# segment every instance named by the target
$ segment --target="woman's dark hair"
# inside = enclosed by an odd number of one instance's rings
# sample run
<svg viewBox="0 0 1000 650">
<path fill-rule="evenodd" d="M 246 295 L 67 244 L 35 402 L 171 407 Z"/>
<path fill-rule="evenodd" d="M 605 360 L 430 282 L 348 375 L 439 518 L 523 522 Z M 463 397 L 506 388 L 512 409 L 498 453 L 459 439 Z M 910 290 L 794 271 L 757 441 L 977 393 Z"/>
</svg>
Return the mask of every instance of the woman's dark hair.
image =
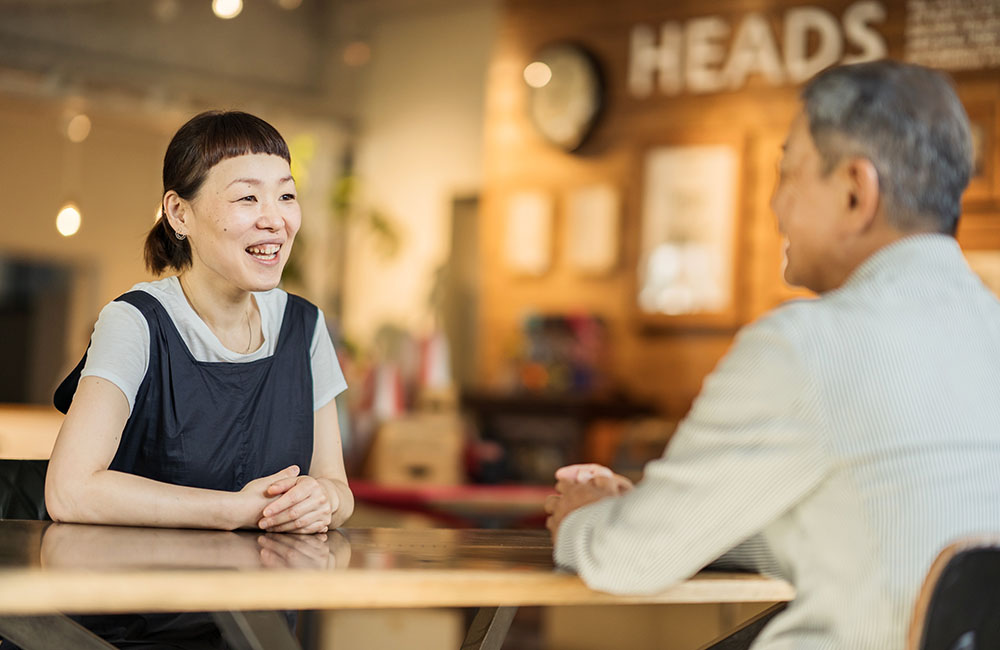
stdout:
<svg viewBox="0 0 1000 650">
<path fill-rule="evenodd" d="M 172 190 L 185 200 L 192 200 L 204 182 L 210 169 L 222 160 L 248 154 L 269 154 L 279 156 L 290 163 L 290 155 L 286 142 L 274 127 L 258 117 L 239 111 L 207 111 L 193 117 L 177 131 L 166 150 L 163 166 L 163 195 Z M 177 238 L 165 215 L 161 204 L 159 218 L 146 237 L 144 255 L 146 267 L 154 274 L 161 275 L 168 267 L 180 272 L 191 265 L 191 247 L 189 242 Z"/>
</svg>

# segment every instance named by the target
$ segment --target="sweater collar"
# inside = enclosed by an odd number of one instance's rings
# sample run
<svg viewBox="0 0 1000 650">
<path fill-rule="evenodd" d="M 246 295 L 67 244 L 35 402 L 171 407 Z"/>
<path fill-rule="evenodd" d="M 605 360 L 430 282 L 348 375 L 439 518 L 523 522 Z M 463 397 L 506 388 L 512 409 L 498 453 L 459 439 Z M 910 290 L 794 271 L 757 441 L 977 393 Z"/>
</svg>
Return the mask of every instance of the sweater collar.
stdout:
<svg viewBox="0 0 1000 650">
<path fill-rule="evenodd" d="M 961 250 L 956 240 L 951 236 L 934 233 L 923 233 L 904 237 L 878 250 L 858 266 L 840 288 L 855 287 L 895 275 L 908 268 L 916 268 L 924 272 L 928 269 L 953 263 L 956 256 L 962 257 Z"/>
</svg>

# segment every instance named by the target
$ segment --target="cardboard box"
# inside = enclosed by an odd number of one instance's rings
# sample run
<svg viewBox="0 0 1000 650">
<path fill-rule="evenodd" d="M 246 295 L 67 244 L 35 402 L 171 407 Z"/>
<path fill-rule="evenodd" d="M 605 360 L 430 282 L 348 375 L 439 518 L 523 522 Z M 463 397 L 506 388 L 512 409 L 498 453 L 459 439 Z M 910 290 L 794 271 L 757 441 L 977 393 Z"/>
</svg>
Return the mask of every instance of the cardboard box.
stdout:
<svg viewBox="0 0 1000 650">
<path fill-rule="evenodd" d="M 456 485 L 464 482 L 463 462 L 464 436 L 461 418 L 456 412 L 444 413 L 415 413 L 385 422 L 377 431 L 368 461 L 369 475 L 373 481 L 390 485 Z"/>
</svg>

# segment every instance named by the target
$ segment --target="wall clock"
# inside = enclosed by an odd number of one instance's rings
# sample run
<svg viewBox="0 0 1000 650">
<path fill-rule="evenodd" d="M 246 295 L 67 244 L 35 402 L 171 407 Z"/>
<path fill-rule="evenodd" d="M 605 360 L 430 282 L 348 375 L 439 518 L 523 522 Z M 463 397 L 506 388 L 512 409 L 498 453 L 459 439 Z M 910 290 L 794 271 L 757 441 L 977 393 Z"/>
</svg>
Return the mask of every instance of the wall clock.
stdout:
<svg viewBox="0 0 1000 650">
<path fill-rule="evenodd" d="M 544 47 L 525 71 L 525 79 L 530 88 L 529 103 L 529 114 L 534 127 L 547 141 L 569 152 L 579 149 L 593 129 L 603 106 L 603 80 L 596 58 L 581 46 L 568 43 L 559 43 Z"/>
</svg>

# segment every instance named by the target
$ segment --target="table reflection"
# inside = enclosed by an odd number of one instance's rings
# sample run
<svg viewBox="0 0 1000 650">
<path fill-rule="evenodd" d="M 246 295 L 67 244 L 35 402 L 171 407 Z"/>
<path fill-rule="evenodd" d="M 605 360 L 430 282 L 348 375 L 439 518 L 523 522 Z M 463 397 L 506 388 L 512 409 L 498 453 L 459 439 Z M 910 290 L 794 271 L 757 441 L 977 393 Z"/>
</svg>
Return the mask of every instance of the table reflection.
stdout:
<svg viewBox="0 0 1000 650">
<path fill-rule="evenodd" d="M 548 530 L 412 529 L 374 528 L 370 529 L 347 529 L 343 531 L 350 541 L 352 553 L 351 567 L 370 569 L 416 569 L 553 570 L 552 548 Z"/>
<path fill-rule="evenodd" d="M 45 528 L 40 545 L 40 563 L 43 568 L 118 569 L 189 569 L 193 568 L 242 569 L 330 569 L 347 568 L 351 559 L 351 544 L 341 531 L 312 535 L 278 534 L 243 531 L 238 532 L 66 524 L 52 523 Z"/>
<path fill-rule="evenodd" d="M 55 572 L 66 570 L 150 571 L 165 572 L 189 570 L 251 571 L 276 569 L 319 570 L 473 569 L 478 570 L 553 571 L 552 548 L 547 530 L 406 529 L 397 528 L 341 529 L 318 535 L 272 534 L 256 531 L 221 531 L 71 524 L 5 520 L 0 535 L 0 570 L 34 568 Z"/>
</svg>

